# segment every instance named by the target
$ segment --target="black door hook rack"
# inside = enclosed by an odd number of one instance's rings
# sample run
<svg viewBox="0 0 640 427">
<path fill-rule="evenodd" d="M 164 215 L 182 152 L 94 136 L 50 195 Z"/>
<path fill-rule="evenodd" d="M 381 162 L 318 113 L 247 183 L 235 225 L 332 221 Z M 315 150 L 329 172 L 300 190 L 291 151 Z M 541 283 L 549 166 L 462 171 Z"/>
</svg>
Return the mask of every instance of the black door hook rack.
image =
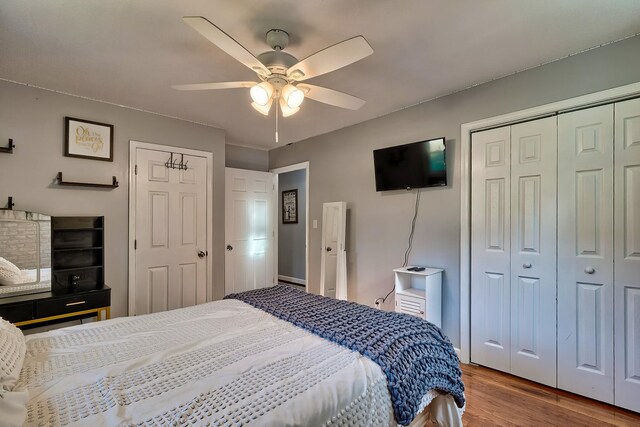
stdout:
<svg viewBox="0 0 640 427">
<path fill-rule="evenodd" d="M 8 139 L 8 146 L 6 147 L 0 147 L 0 153 L 13 153 L 13 148 L 15 148 L 15 146 L 13 142 L 13 139 Z"/>
<path fill-rule="evenodd" d="M 56 179 L 58 185 L 63 186 L 79 186 L 99 188 L 104 188 L 113 189 L 119 187 L 119 184 L 115 176 L 112 177 L 112 184 L 89 183 L 83 182 L 79 182 L 63 181 L 62 172 L 58 172 Z"/>
<path fill-rule="evenodd" d="M 188 168 L 187 163 L 188 165 L 188 159 L 186 163 L 185 161 L 184 163 L 184 154 L 180 153 L 180 160 L 178 163 L 178 153 L 175 153 L 171 152 L 170 157 L 165 163 L 166 168 L 176 169 L 181 170 L 187 170 Z M 175 160 L 174 158 L 174 154 L 176 155 Z"/>
</svg>

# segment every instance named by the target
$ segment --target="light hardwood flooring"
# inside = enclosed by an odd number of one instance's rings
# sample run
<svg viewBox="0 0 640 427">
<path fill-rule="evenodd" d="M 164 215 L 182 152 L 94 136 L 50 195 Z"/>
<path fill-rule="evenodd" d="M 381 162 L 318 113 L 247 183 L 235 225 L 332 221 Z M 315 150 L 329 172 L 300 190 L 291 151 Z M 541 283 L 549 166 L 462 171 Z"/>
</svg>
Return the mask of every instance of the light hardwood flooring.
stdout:
<svg viewBox="0 0 640 427">
<path fill-rule="evenodd" d="M 487 368 L 470 365 L 461 365 L 467 402 L 466 411 L 462 419 L 466 427 L 483 426 L 561 426 L 565 427 L 582 426 L 640 426 L 640 414 L 625 410 L 566 392 L 545 386 Z"/>
</svg>

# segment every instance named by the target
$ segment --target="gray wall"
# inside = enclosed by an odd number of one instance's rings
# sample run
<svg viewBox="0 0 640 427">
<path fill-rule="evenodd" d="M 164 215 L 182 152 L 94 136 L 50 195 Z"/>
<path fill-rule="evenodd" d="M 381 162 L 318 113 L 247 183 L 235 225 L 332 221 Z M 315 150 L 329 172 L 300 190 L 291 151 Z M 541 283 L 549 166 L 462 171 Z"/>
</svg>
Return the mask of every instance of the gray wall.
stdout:
<svg viewBox="0 0 640 427">
<path fill-rule="evenodd" d="M 214 298 L 221 298 L 224 293 L 224 191 L 225 135 L 222 130 L 116 106 L 6 82 L 0 80 L 0 140 L 4 146 L 8 138 L 13 138 L 17 147 L 12 154 L 0 154 L 0 203 L 3 207 L 8 196 L 13 196 L 16 209 L 40 212 L 52 215 L 105 215 L 105 281 L 112 289 L 112 312 L 114 316 L 127 315 L 128 287 L 128 177 L 129 139 L 213 152 L 213 268 Z M 107 162 L 63 157 L 64 116 L 82 118 L 114 125 L 114 162 Z M 121 187 L 112 190 L 60 187 L 53 185 L 57 171 L 62 171 L 66 180 L 109 183 L 112 175 L 117 177 Z"/>
<path fill-rule="evenodd" d="M 278 217 L 278 274 L 303 280 L 306 280 L 305 264 L 306 226 L 306 170 L 297 170 L 278 175 Z M 282 191 L 292 190 L 293 189 L 298 189 L 298 224 L 282 224 Z"/>
<path fill-rule="evenodd" d="M 269 155 L 267 150 L 262 150 L 228 144 L 226 146 L 226 159 L 225 163 L 226 167 L 259 171 L 269 171 Z"/>
<path fill-rule="evenodd" d="M 445 268 L 443 296 L 443 329 L 457 348 L 460 343 L 459 305 L 460 171 L 459 137 L 461 124 L 640 81 L 640 37 L 635 37 L 596 49 L 419 105 L 367 122 L 270 151 L 270 167 L 275 168 L 306 161 L 310 162 L 309 174 L 310 220 L 322 218 L 322 202 L 341 200 L 349 202 L 350 214 L 348 233 L 348 299 L 372 306 L 375 297 L 384 296 L 393 286 L 392 269 L 401 265 L 408 238 L 414 202 L 415 192 L 397 191 L 380 193 L 375 191 L 372 149 L 412 142 L 431 137 L 446 136 L 449 186 L 443 189 L 423 189 L 410 263 Z M 321 230 L 310 228 L 310 260 L 308 286 L 312 292 L 319 292 Z M 393 310 L 393 301 L 390 297 L 384 308 Z"/>
</svg>

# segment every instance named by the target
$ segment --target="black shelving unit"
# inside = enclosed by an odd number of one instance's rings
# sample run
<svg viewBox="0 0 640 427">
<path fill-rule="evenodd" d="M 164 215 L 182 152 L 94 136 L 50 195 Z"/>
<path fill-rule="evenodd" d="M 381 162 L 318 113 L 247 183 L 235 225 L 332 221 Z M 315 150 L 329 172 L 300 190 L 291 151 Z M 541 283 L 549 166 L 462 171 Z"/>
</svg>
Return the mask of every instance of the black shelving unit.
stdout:
<svg viewBox="0 0 640 427">
<path fill-rule="evenodd" d="M 51 217 L 52 234 L 51 243 L 52 267 L 52 293 L 61 294 L 97 289 L 101 289 L 104 285 L 104 216 L 76 217 Z"/>
</svg>

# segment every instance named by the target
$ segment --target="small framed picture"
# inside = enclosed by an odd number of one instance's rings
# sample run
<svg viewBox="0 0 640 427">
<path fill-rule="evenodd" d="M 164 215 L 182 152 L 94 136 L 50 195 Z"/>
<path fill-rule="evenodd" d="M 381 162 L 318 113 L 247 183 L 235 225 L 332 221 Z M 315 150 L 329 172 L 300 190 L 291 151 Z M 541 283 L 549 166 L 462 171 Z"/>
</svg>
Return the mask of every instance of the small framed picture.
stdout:
<svg viewBox="0 0 640 427">
<path fill-rule="evenodd" d="M 297 205 L 297 201 L 298 197 L 297 189 L 282 191 L 282 224 L 298 224 Z"/>
<path fill-rule="evenodd" d="M 97 160 L 108 161 L 113 161 L 113 142 L 114 126 L 112 125 L 68 117 L 65 117 L 65 150 L 64 155 L 68 157 L 74 157 Z"/>
</svg>

